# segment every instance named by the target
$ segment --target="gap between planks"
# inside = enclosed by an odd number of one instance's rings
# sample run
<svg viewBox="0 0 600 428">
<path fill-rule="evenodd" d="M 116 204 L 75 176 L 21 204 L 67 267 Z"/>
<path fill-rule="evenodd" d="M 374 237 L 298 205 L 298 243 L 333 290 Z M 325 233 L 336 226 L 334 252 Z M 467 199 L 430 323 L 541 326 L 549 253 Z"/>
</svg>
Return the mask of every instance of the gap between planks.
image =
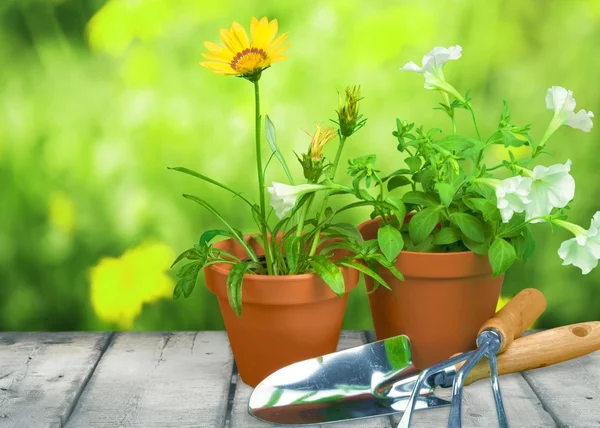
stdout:
<svg viewBox="0 0 600 428">
<path fill-rule="evenodd" d="M 101 349 L 97 359 L 89 373 L 84 379 L 74 399 L 67 409 L 67 413 L 65 418 L 62 422 L 62 427 L 66 426 L 73 413 L 74 410 L 80 399 L 90 380 L 94 374 L 99 363 L 102 358 L 112 342 L 115 336 L 115 332 L 110 332 L 106 341 L 104 345 Z"/>
</svg>

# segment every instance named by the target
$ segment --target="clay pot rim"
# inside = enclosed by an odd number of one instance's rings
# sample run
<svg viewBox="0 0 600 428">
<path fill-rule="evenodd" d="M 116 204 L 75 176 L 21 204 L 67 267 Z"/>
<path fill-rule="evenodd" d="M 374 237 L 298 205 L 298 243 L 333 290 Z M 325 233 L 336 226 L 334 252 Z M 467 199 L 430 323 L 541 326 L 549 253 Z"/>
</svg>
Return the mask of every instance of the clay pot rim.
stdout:
<svg viewBox="0 0 600 428">
<path fill-rule="evenodd" d="M 473 255 L 477 256 L 486 257 L 485 255 L 479 255 L 470 250 L 469 251 L 451 252 L 421 252 L 402 250 L 401 253 L 402 254 L 410 255 L 412 257 L 441 257 L 462 256 Z M 358 225 L 357 228 L 360 232 L 362 228 L 377 222 L 380 219 L 376 218 L 364 222 Z"/>
</svg>

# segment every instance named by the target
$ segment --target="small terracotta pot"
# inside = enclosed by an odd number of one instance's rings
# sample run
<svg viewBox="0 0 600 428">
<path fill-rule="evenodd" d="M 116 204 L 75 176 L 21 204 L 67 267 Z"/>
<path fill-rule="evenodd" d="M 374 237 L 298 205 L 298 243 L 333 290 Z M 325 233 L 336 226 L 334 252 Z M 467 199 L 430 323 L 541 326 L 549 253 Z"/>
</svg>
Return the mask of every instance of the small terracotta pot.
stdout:
<svg viewBox="0 0 600 428">
<path fill-rule="evenodd" d="M 384 268 L 380 268 L 380 274 L 390 287 L 392 291 L 380 286 L 368 296 L 377 339 L 382 339 L 406 333 L 410 339 L 413 362 L 419 370 L 443 361 L 456 353 L 474 349 L 477 334 L 483 323 L 494 315 L 503 280 L 503 275 L 492 279 L 492 270 L 487 257 L 470 252 L 438 253 L 425 253 L 402 251 L 394 264 L 406 279 L 401 282 Z M 361 224 L 359 230 L 365 239 L 376 239 L 380 220 L 375 219 Z M 365 276 L 367 291 L 372 291 L 373 281 Z"/>
<path fill-rule="evenodd" d="M 359 273 L 352 269 L 342 268 L 346 287 L 346 294 L 342 297 L 338 297 L 317 274 L 272 276 L 262 275 L 245 275 L 242 287 L 242 316 L 238 318 L 229 305 L 225 282 L 232 265 L 218 264 L 204 269 L 206 283 L 209 290 L 217 296 L 220 308 L 236 363 L 241 377 L 245 383 L 253 387 L 273 372 L 292 363 L 330 353 L 335 352 L 340 334 L 349 292 L 357 286 Z M 248 258 L 240 244 L 231 239 L 216 243 L 215 247 L 228 251 L 242 259 Z M 262 250 L 256 241 L 247 237 L 248 243 L 252 246 L 258 255 L 263 255 Z"/>
</svg>

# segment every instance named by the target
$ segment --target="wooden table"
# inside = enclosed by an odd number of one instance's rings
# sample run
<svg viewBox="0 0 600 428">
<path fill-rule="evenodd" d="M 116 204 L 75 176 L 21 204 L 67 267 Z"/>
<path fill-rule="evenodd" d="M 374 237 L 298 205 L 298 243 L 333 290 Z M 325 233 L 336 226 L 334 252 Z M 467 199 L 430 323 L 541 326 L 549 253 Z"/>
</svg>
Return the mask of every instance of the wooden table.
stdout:
<svg viewBox="0 0 600 428">
<path fill-rule="evenodd" d="M 252 389 L 239 380 L 225 332 L 177 332 L 173 333 L 0 333 L 0 428 L 113 428 L 128 427 L 145 428 L 196 427 L 219 428 L 258 428 L 272 426 L 257 421 L 247 413 L 247 402 Z M 500 377 L 505 406 L 511 427 L 600 427 L 600 351 L 576 360 L 528 372 Z M 496 427 L 497 421 L 488 381 L 480 381 L 466 388 L 463 405 L 463 425 L 470 427 Z M 447 422 L 448 408 L 417 412 L 413 420 L 413 427 L 445 427 Z M 371 419 L 340 424 L 331 427 L 392 428 L 399 417 Z M 362 332 L 344 332 L 338 347 L 342 349 L 366 343 L 372 335 Z"/>
</svg>

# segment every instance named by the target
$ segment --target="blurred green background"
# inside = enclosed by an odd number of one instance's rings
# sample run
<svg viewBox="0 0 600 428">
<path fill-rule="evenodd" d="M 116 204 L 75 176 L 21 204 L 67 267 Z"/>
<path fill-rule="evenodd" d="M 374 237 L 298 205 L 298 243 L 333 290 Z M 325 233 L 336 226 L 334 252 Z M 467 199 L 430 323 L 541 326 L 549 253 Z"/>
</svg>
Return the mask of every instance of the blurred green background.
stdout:
<svg viewBox="0 0 600 428">
<path fill-rule="evenodd" d="M 235 20 L 248 27 L 251 16 L 278 18 L 281 30 L 290 32 L 289 58 L 266 71 L 262 80 L 263 111 L 269 114 L 277 127 L 278 139 L 296 174 L 302 173 L 291 151 L 305 152 L 309 138 L 301 131 L 334 117 L 338 91 L 353 83 L 362 85 L 367 126 L 349 141 L 344 158 L 376 152 L 381 171 L 400 168 L 404 164 L 391 134 L 396 117 L 449 130 L 446 117 L 433 109 L 439 96 L 423 89 L 423 76 L 397 71 L 406 62 L 419 59 L 434 46 L 463 45 L 463 58 L 446 66 L 445 75 L 462 93 L 470 88 L 482 130 L 488 136 L 497 122 L 504 98 L 511 104 L 514 124 L 532 123 L 534 137 L 540 138 L 553 114 L 544 105 L 545 90 L 555 84 L 573 90 L 579 108 L 600 112 L 600 54 L 600 1 L 462 1 L 312 0 L 292 3 L 275 0 L 2 0 L 0 12 L 0 330 L 76 330 L 121 329 L 154 330 L 223 328 L 215 297 L 200 283 L 189 300 L 171 301 L 172 279 L 162 271 L 176 253 L 190 247 L 204 230 L 221 226 L 215 218 L 179 195 L 184 192 L 202 195 L 245 232 L 253 232 L 253 222 L 241 201 L 189 177 L 167 170 L 166 166 L 184 166 L 203 172 L 255 197 L 252 86 L 240 79 L 215 75 L 199 66 L 204 40 L 218 41 L 219 30 Z M 576 267 L 563 267 L 556 251 L 568 234 L 541 224 L 534 228 L 538 248 L 528 265 L 516 264 L 507 274 L 502 295 L 512 296 L 525 287 L 539 287 L 548 297 L 548 308 L 539 325 L 545 327 L 600 318 L 600 268 L 584 277 Z M 577 188 L 570 219 L 587 228 L 592 214 L 600 208 L 600 166 L 598 128 L 588 134 L 566 127 L 559 130 L 548 146 L 555 158 L 541 157 L 545 165 L 572 159 Z M 345 328 L 371 328 L 370 313 L 363 287 L 351 294 Z M 368 211 L 353 211 L 344 218 L 357 223 L 367 219 Z M 462 113 L 458 131 L 473 132 L 467 116 Z M 269 180 L 283 180 L 281 169 L 273 162 Z"/>
</svg>

